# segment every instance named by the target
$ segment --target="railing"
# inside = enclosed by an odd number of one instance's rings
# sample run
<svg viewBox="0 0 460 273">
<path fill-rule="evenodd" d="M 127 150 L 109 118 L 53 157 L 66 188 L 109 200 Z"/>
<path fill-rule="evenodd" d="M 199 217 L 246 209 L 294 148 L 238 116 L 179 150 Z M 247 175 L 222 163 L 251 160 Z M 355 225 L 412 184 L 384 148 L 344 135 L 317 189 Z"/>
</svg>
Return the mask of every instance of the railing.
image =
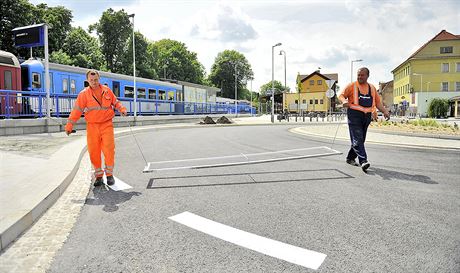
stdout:
<svg viewBox="0 0 460 273">
<path fill-rule="evenodd" d="M 177 115 L 218 114 L 235 114 L 235 104 L 217 103 L 206 103 L 182 102 L 163 100 L 138 99 L 136 101 L 138 115 Z M 46 94 L 42 92 L 19 91 L 7 90 L 0 90 L 0 118 L 10 118 L 31 117 L 38 118 L 47 116 L 46 107 Z M 76 94 L 50 94 L 50 112 L 52 117 L 65 117 L 69 115 L 75 103 L 77 96 Z M 134 98 L 119 98 L 119 99 L 131 115 L 134 113 Z M 248 105 L 238 105 L 238 113 L 247 113 L 256 114 L 255 108 Z"/>
</svg>

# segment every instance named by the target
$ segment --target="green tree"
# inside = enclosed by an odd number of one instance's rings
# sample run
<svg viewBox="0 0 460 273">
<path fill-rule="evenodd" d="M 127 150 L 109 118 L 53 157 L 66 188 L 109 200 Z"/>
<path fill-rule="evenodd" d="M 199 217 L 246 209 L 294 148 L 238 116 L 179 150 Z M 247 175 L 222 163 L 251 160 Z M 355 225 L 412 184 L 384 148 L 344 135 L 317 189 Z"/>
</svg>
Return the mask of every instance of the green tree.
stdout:
<svg viewBox="0 0 460 273">
<path fill-rule="evenodd" d="M 184 43 L 178 41 L 167 39 L 163 39 L 152 43 L 149 47 L 149 55 L 153 60 L 154 66 L 160 78 L 166 78 L 186 81 L 199 84 L 203 83 L 205 74 L 204 66 L 198 61 L 196 53 L 189 51 Z"/>
<path fill-rule="evenodd" d="M 283 84 L 279 81 L 275 80 L 276 81 L 273 81 L 275 92 L 275 94 L 279 94 L 283 93 L 284 89 L 284 88 Z M 260 87 L 260 92 L 261 96 L 265 96 L 267 95 L 267 91 L 271 89 L 272 87 L 272 81 L 269 82 L 265 84 Z"/>
<path fill-rule="evenodd" d="M 208 78 L 213 85 L 222 89 L 222 97 L 231 98 L 235 98 L 235 70 L 236 72 L 236 80 L 238 99 L 247 97 L 247 92 L 243 92 L 244 88 L 243 79 L 248 79 L 252 78 L 254 74 L 248 61 L 244 55 L 234 50 L 226 50 L 219 53 L 215 59 L 213 66 L 212 64 L 211 72 Z"/>
<path fill-rule="evenodd" d="M 135 32 L 136 72 L 137 70 L 136 76 L 153 79 L 156 78 L 157 74 L 155 70 L 154 60 L 148 50 L 149 45 L 149 41 L 139 32 Z M 133 55 L 132 38 L 132 34 L 129 39 L 125 45 L 125 53 L 122 59 L 122 69 L 121 73 L 128 75 L 133 75 Z"/>
<path fill-rule="evenodd" d="M 104 11 L 98 22 L 89 26 L 89 31 L 91 32 L 96 31 L 99 38 L 102 53 L 104 56 L 106 66 L 110 71 L 118 73 L 122 72 L 123 68 L 122 67 L 123 63 L 122 61 L 126 44 L 132 32 L 133 27 L 130 21 L 129 16 L 123 9 L 116 12 L 110 8 Z"/>
<path fill-rule="evenodd" d="M 103 68 L 104 58 L 100 49 L 97 39 L 93 37 L 82 28 L 78 27 L 71 30 L 65 39 L 63 45 L 63 51 L 73 59 L 73 65 L 81 67 L 97 69 Z"/>
<path fill-rule="evenodd" d="M 447 99 L 435 98 L 430 101 L 428 108 L 428 116 L 432 118 L 443 118 L 447 116 L 447 113 L 449 108 L 449 104 Z"/>
<path fill-rule="evenodd" d="M 67 65 L 73 65 L 74 62 L 73 61 L 71 57 L 61 49 L 62 50 L 55 51 L 50 54 L 50 62 L 62 64 Z"/>
<path fill-rule="evenodd" d="M 35 23 L 46 23 L 49 28 L 48 34 L 49 42 L 49 52 L 57 51 L 61 49 L 63 45 L 65 39 L 68 33 L 71 29 L 71 23 L 73 16 L 72 11 L 62 6 L 53 7 L 49 7 L 45 4 L 42 3 L 37 5 L 34 12 L 35 16 Z M 41 52 L 44 50 L 39 50 L 41 55 L 43 56 Z"/>
<path fill-rule="evenodd" d="M 15 47 L 13 38 L 12 29 L 32 24 L 35 18 L 34 16 L 35 6 L 26 0 L 2 0 L 0 3 L 0 49 L 16 54 L 19 52 Z M 24 54 L 28 53 L 26 49 L 22 50 Z"/>
</svg>

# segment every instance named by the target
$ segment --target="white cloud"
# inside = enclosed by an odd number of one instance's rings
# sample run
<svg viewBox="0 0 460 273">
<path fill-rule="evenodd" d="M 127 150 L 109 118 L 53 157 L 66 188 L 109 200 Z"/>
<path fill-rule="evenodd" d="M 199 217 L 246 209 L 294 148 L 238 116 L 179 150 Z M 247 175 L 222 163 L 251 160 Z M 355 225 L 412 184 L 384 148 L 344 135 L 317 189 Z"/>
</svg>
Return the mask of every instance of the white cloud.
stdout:
<svg viewBox="0 0 460 273">
<path fill-rule="evenodd" d="M 320 67 L 323 73 L 339 73 L 339 86 L 345 86 L 350 80 L 350 59 L 363 59 L 357 66 L 367 66 L 371 71 L 370 81 L 376 84 L 380 81 L 392 80 L 391 70 L 408 58 L 411 54 L 443 29 L 455 34 L 460 35 L 460 2 L 453 0 L 424 0 L 420 1 L 393 0 L 389 1 L 357 0 L 342 1 L 273 0 L 221 1 L 203 0 L 155 1 L 145 0 L 103 1 L 99 8 L 88 11 L 77 6 L 75 0 L 63 1 L 53 0 L 50 5 L 61 4 L 74 10 L 74 24 L 86 27 L 97 20 L 104 9 L 111 7 L 116 10 L 122 8 L 129 13 L 135 13 L 136 28 L 152 41 L 167 38 L 178 40 L 185 43 L 189 50 L 196 52 L 199 59 L 209 71 L 218 53 L 226 49 L 235 49 L 243 53 L 250 62 L 255 73 L 253 89 L 257 90 L 259 86 L 271 80 L 272 52 L 272 45 L 282 41 L 283 46 L 275 48 L 275 79 L 284 82 L 284 57 L 278 55 L 280 48 L 287 52 L 287 83 L 293 91 L 297 73 L 308 74 Z"/>
</svg>

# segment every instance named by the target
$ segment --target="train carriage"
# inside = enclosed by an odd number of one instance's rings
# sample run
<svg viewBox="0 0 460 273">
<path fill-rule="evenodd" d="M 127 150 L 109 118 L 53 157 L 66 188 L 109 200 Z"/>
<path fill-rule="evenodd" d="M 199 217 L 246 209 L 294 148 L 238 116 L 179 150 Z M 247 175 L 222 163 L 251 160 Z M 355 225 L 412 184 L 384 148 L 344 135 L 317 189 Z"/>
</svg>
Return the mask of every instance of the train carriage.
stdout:
<svg viewBox="0 0 460 273">
<path fill-rule="evenodd" d="M 10 90 L 5 92 L 0 92 L 0 117 L 4 117 L 10 115 L 15 115 L 19 114 L 22 110 L 22 99 L 18 93 L 13 91 L 17 91 L 21 90 L 21 70 L 19 62 L 17 58 L 11 53 L 0 50 L 0 90 Z"/>
</svg>

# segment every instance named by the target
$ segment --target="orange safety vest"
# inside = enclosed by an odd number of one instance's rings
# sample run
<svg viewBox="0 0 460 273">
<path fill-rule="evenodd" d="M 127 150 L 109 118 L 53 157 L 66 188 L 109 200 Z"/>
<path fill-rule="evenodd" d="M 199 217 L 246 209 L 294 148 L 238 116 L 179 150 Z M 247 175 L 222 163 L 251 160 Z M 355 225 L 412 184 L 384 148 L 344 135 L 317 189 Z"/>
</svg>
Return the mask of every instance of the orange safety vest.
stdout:
<svg viewBox="0 0 460 273">
<path fill-rule="evenodd" d="M 77 122 L 83 112 L 87 122 L 92 123 L 102 123 L 112 119 L 115 115 L 114 108 L 121 112 L 127 111 L 126 109 L 116 97 L 109 87 L 104 85 L 100 85 L 102 92 L 101 101 L 98 101 L 93 91 L 90 87 L 86 87 L 84 90 L 80 92 L 78 96 L 74 107 L 69 117 L 68 121 L 73 125 Z"/>
<path fill-rule="evenodd" d="M 376 106 L 375 99 L 377 94 L 376 93 L 375 89 L 370 85 L 368 85 L 372 87 L 370 89 L 372 97 L 372 106 L 370 107 L 364 107 L 360 105 L 359 104 L 359 91 L 357 82 L 354 82 L 353 85 L 354 89 L 353 92 L 353 102 L 349 102 L 349 108 L 352 109 L 360 111 L 366 113 L 371 113 L 375 110 Z"/>
</svg>

